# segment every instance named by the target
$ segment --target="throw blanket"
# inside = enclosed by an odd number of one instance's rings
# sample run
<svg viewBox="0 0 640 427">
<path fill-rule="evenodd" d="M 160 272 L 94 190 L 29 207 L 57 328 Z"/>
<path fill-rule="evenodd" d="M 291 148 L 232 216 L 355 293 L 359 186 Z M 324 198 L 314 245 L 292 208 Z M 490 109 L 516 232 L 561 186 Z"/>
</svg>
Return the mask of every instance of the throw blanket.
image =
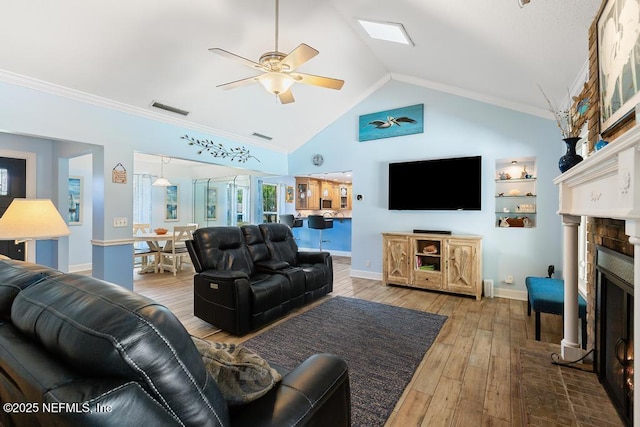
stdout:
<svg viewBox="0 0 640 427">
<path fill-rule="evenodd" d="M 193 341 L 201 355 L 206 368 L 221 390 L 228 405 L 233 406 L 245 404 L 259 398 L 265 394 L 278 382 L 282 379 L 281 375 L 257 354 L 240 345 L 212 342 L 192 336 Z"/>
</svg>

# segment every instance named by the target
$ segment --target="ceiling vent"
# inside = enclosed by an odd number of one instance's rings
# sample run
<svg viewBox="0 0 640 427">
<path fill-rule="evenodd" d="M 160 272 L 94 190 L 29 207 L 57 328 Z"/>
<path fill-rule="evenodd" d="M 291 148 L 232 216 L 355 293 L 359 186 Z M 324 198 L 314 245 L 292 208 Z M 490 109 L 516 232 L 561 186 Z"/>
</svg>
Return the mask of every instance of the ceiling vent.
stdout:
<svg viewBox="0 0 640 427">
<path fill-rule="evenodd" d="M 157 108 L 177 114 L 184 116 L 186 116 L 190 113 L 188 111 L 184 110 L 174 107 L 155 101 L 153 101 L 151 105 L 153 107 Z"/>
<path fill-rule="evenodd" d="M 253 136 L 264 139 L 270 141 L 273 139 L 272 137 L 255 132 L 251 135 Z"/>
</svg>

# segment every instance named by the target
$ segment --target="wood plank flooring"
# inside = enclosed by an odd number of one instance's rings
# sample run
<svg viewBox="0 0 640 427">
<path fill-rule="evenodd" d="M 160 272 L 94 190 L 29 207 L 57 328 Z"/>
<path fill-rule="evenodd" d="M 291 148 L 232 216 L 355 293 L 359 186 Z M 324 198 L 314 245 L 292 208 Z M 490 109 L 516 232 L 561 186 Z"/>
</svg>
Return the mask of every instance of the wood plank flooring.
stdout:
<svg viewBox="0 0 640 427">
<path fill-rule="evenodd" d="M 334 257 L 334 292 L 325 298 L 341 295 L 446 315 L 448 319 L 439 335 L 421 363 L 386 425 L 390 427 L 425 426 L 523 426 L 520 390 L 518 379 L 518 355 L 520 342 L 534 339 L 534 319 L 526 315 L 526 302 L 499 298 L 477 300 L 470 298 L 384 285 L 380 281 L 349 277 L 350 258 Z M 171 309 L 192 334 L 213 340 L 240 343 L 265 330 L 242 337 L 235 337 L 223 332 L 193 316 L 193 273 L 187 269 L 174 276 L 170 274 L 134 274 L 134 290 L 151 298 Z M 561 316 L 542 314 L 542 341 L 558 343 L 562 340 Z M 326 299 L 293 312 L 288 317 L 297 315 Z"/>
</svg>

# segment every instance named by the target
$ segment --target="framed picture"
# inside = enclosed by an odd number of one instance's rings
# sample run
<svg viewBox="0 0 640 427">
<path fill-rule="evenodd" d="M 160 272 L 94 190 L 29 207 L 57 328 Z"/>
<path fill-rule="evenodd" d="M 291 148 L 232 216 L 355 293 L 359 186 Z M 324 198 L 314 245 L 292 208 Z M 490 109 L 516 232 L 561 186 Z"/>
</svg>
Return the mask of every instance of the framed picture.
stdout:
<svg viewBox="0 0 640 427">
<path fill-rule="evenodd" d="M 83 209 L 82 202 L 82 177 L 76 176 L 72 176 L 68 178 L 68 221 L 69 225 L 82 225 L 82 220 Z"/>
<path fill-rule="evenodd" d="M 179 216 L 178 213 L 178 186 L 176 185 L 166 186 L 165 201 L 165 221 L 178 221 Z"/>
<path fill-rule="evenodd" d="M 217 188 L 205 188 L 205 192 L 206 208 L 205 210 L 206 220 L 217 220 Z"/>
<path fill-rule="evenodd" d="M 365 115 L 359 116 L 359 141 L 365 141 L 406 135 L 419 133 L 423 133 L 423 104 L 420 104 L 411 106 L 383 111 Z"/>
<path fill-rule="evenodd" d="M 288 203 L 293 203 L 294 199 L 294 190 L 293 186 L 287 186 L 286 189 L 285 202 Z"/>
<path fill-rule="evenodd" d="M 640 19 L 638 12 L 640 5 L 640 0 L 608 0 L 597 23 L 599 88 L 600 98 L 600 116 L 601 132 L 605 131 L 625 117 L 634 110 L 635 106 L 640 100 L 640 59 L 639 55 L 640 43 Z"/>
</svg>

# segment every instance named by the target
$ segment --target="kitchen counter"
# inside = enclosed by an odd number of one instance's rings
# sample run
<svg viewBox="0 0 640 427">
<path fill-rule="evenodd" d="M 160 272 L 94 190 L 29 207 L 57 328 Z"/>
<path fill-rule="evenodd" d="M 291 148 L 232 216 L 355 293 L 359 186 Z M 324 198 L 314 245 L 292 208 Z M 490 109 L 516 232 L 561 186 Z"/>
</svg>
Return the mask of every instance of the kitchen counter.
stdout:
<svg viewBox="0 0 640 427">
<path fill-rule="evenodd" d="M 335 217 L 324 217 L 328 220 L 333 220 L 333 228 L 330 228 L 322 230 L 322 237 L 324 241 L 322 245 L 323 251 L 328 251 L 337 255 L 351 256 L 352 218 L 339 216 Z M 306 217 L 299 217 L 295 219 L 302 219 L 303 223 L 302 227 L 294 227 L 292 230 L 298 246 L 302 250 L 319 250 L 320 230 L 308 228 L 308 221 Z"/>
</svg>

